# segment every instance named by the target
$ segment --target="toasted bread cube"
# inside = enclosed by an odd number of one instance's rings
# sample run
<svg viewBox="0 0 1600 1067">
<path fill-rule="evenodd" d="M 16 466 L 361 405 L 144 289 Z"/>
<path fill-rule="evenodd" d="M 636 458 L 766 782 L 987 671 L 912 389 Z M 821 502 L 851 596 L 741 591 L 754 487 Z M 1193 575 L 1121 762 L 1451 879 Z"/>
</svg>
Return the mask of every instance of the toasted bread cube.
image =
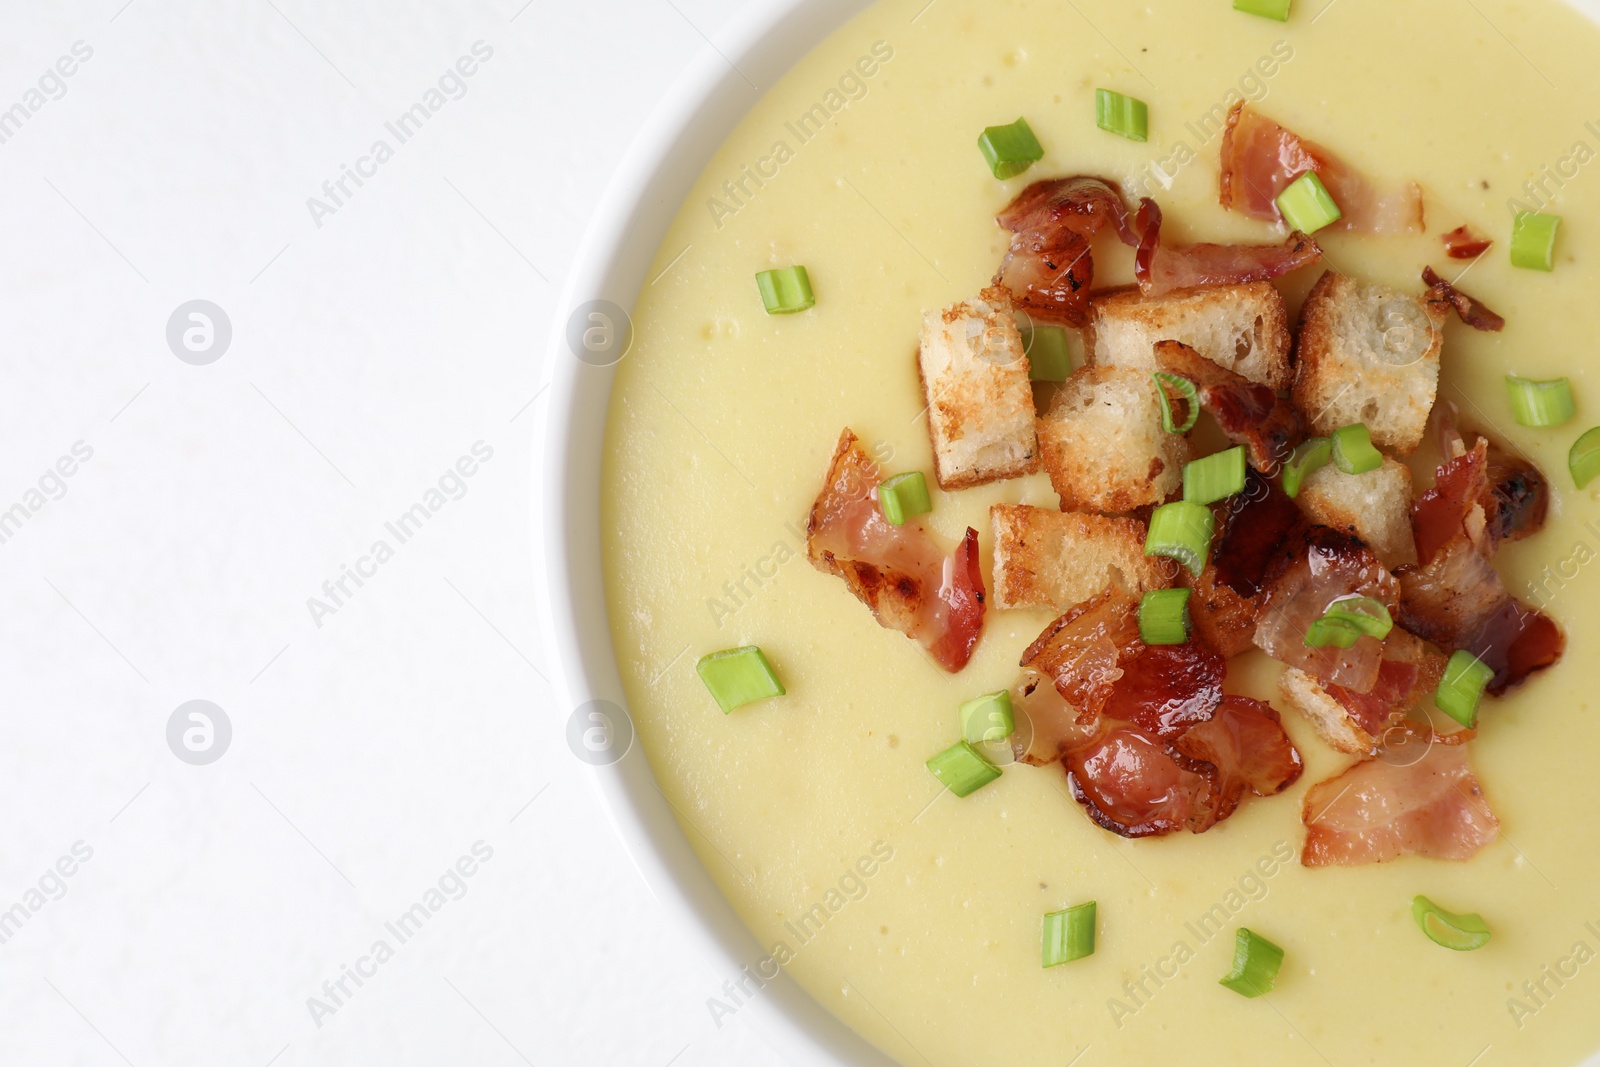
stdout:
<svg viewBox="0 0 1600 1067">
<path fill-rule="evenodd" d="M 1264 591 L 1251 598 L 1242 596 L 1220 580 L 1214 561 L 1207 565 L 1199 576 L 1194 576 L 1185 568 L 1178 568 L 1179 583 L 1193 591 L 1187 605 L 1194 635 L 1228 659 L 1254 649 L 1256 621 L 1267 595 Z"/>
<path fill-rule="evenodd" d="M 1366 543 L 1389 569 L 1418 562 L 1410 518 L 1413 484 L 1410 469 L 1386 456 L 1381 468 L 1358 475 L 1345 474 L 1331 464 L 1318 469 L 1305 479 L 1297 499 L 1302 509 L 1313 521 L 1349 534 Z"/>
<path fill-rule="evenodd" d="M 1352 754 L 1368 754 L 1377 746 L 1378 741 L 1358 723 L 1347 708 L 1332 697 L 1314 676 L 1295 668 L 1287 668 L 1279 678 L 1279 689 L 1284 701 L 1304 715 L 1324 741 L 1336 751 Z"/>
<path fill-rule="evenodd" d="M 1056 511 L 1028 506 L 998 504 L 991 507 L 994 554 L 994 604 L 998 609 L 1048 608 L 1061 613 L 1115 585 L 1137 596 L 1170 585 L 1178 567 L 1168 559 L 1144 556 L 1147 525 L 1138 519 Z"/>
<path fill-rule="evenodd" d="M 1041 459 L 1065 511 L 1096 511 L 1115 515 L 1169 500 L 1181 487 L 1181 471 L 1190 454 L 1185 436 L 1163 431 L 1156 385 L 1146 372 L 1091 365 L 1078 369 L 1059 390 L 1047 414 L 1037 422 Z"/>
<path fill-rule="evenodd" d="M 1000 286 L 985 289 L 978 298 L 925 314 L 918 359 L 919 373 L 927 406 L 927 421 L 939 486 L 950 491 L 1029 474 L 1038 470 L 1038 450 L 1034 425 L 1035 412 L 1028 363 L 1007 290 Z"/>
<path fill-rule="evenodd" d="M 1315 434 L 1326 436 L 1342 426 L 1364 422 L 1376 446 L 1404 455 L 1416 450 L 1436 398 L 1446 302 L 1433 302 L 1380 285 L 1363 282 L 1329 271 L 1314 286 L 1303 307 L 1297 343 L 1298 374 L 1292 398 Z"/>
<path fill-rule="evenodd" d="M 1174 339 L 1190 346 L 1208 359 L 1252 381 L 1280 391 L 1287 390 L 1293 382 L 1292 341 L 1286 308 L 1279 292 L 1269 281 L 1249 284 L 1181 291 L 1146 299 L 1136 290 L 1116 290 L 1096 297 L 1091 306 L 1091 322 L 1085 333 L 1086 348 L 1095 363 L 1151 372 L 1158 369 L 1151 351 L 1155 342 Z"/>
</svg>

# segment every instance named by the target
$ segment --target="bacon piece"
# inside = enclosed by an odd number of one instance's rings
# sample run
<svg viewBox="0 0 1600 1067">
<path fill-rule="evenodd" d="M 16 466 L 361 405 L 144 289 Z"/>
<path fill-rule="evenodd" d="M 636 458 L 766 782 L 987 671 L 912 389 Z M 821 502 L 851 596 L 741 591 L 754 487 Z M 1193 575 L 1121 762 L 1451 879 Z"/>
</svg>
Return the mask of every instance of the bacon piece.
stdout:
<svg viewBox="0 0 1600 1067">
<path fill-rule="evenodd" d="M 1210 764 L 1217 773 L 1217 792 L 1211 803 L 1211 813 L 1217 822 L 1228 817 L 1237 808 L 1247 791 L 1263 797 L 1280 793 L 1299 778 L 1303 770 L 1302 758 L 1283 730 L 1278 712 L 1265 702 L 1231 694 L 1224 699 L 1212 719 L 1189 728 L 1172 746 L 1184 756 Z"/>
<path fill-rule="evenodd" d="M 1504 329 L 1505 319 L 1443 279 L 1431 266 L 1426 266 L 1423 273 L 1423 282 L 1430 287 L 1424 298 L 1430 303 L 1444 302 L 1454 310 L 1464 323 L 1479 331 L 1498 332 Z"/>
<path fill-rule="evenodd" d="M 1041 767 L 1060 761 L 1070 751 L 1080 749 L 1097 740 L 1104 732 L 1104 721 L 1095 715 L 1082 715 L 1060 695 L 1051 678 L 1028 667 L 1010 690 L 1017 728 L 1012 737 L 1013 754 L 1018 761 Z"/>
<path fill-rule="evenodd" d="M 1150 737 L 1165 741 L 1181 736 L 1194 725 L 1209 720 L 1223 699 L 1222 685 L 1227 663 L 1220 654 L 1195 641 L 1178 645 L 1148 646 L 1124 668 L 1122 676 L 1111 687 L 1110 694 L 1101 711 L 1104 717 L 1128 721 Z"/>
<path fill-rule="evenodd" d="M 1264 221 L 1281 221 L 1275 200 L 1293 182 L 1308 172 L 1316 173 L 1342 211 L 1343 218 L 1329 228 L 1375 235 L 1426 232 L 1422 190 L 1414 181 L 1394 193 L 1380 194 L 1360 175 L 1321 145 L 1306 140 L 1240 102 L 1231 110 L 1222 142 L 1221 205 Z"/>
<path fill-rule="evenodd" d="M 1371 739 L 1381 740 L 1387 730 L 1436 689 L 1442 677 L 1446 662 L 1445 658 L 1414 635 L 1397 626 L 1385 640 L 1377 680 L 1368 692 L 1360 693 L 1335 684 L 1325 687 L 1328 694 L 1342 705 Z"/>
<path fill-rule="evenodd" d="M 807 529 L 808 556 L 818 569 L 841 577 L 884 627 L 902 632 L 921 643 L 944 669 L 953 673 L 965 667 L 981 633 L 986 597 L 978 556 L 976 532 L 969 528 L 962 543 L 949 558 L 942 554 L 921 524 L 891 525 L 883 517 L 874 495 L 880 479 L 876 464 L 859 448 L 856 436 L 847 428 L 841 435 L 823 489 L 812 507 Z"/>
<path fill-rule="evenodd" d="M 1474 259 L 1486 252 L 1494 244 L 1491 239 L 1479 236 L 1466 225 L 1441 236 L 1449 257 L 1459 259 Z"/>
<path fill-rule="evenodd" d="M 1241 597 L 1257 598 L 1286 564 L 1288 554 L 1308 525 L 1302 511 L 1281 489 L 1255 470 L 1248 470 L 1244 491 L 1228 500 L 1219 517 L 1219 529 L 1211 557 L 1217 569 L 1219 579 Z"/>
<path fill-rule="evenodd" d="M 993 282 L 1010 290 L 1015 305 L 1038 317 L 1079 327 L 1086 325 L 1094 270 L 1090 241 L 1107 223 L 1113 224 L 1124 241 L 1135 246 L 1139 243 L 1128 226 L 1126 209 L 1119 191 L 1104 179 L 1080 176 L 1038 181 L 1025 188 L 997 217 L 998 224 L 1015 235 Z"/>
<path fill-rule="evenodd" d="M 1313 786 L 1306 795 L 1301 815 L 1308 831 L 1301 858 L 1305 867 L 1348 866 L 1381 862 L 1406 854 L 1465 861 L 1496 837 L 1499 823 L 1487 803 L 1468 762 L 1464 745 L 1435 744 L 1420 761 L 1402 766 L 1376 758 L 1361 761 L 1337 777 Z"/>
<path fill-rule="evenodd" d="M 1489 691 L 1498 695 L 1533 673 L 1558 661 L 1564 650 L 1565 637 L 1553 620 L 1513 599 L 1489 562 L 1501 542 L 1527 536 L 1542 526 L 1548 503 L 1548 486 L 1535 467 L 1505 453 L 1491 453 L 1489 443 L 1481 436 L 1470 451 L 1447 439 L 1455 454 L 1438 468 L 1435 485 L 1413 503 L 1412 521 L 1420 565 L 1400 571 L 1402 594 L 1399 619 L 1406 628 L 1448 650 L 1467 649 L 1495 670 Z"/>
<path fill-rule="evenodd" d="M 1226 245 L 1202 243 L 1180 248 L 1163 245 L 1160 240 L 1162 214 L 1155 201 L 1144 199 L 1135 224 L 1139 237 L 1136 259 L 1136 276 L 1142 292 L 1148 296 L 1158 296 L 1177 289 L 1246 284 L 1274 279 L 1315 263 L 1322 258 L 1322 250 L 1314 239 L 1296 230 L 1281 244 L 1253 245 Z"/>
<path fill-rule="evenodd" d="M 1164 340 L 1154 345 L 1155 358 L 1162 370 L 1187 378 L 1196 385 L 1200 407 L 1211 413 L 1226 436 L 1235 443 L 1246 447 L 1250 465 L 1259 471 L 1276 471 L 1302 437 L 1300 417 L 1293 405 L 1279 397 L 1270 387 L 1252 382 L 1206 358 L 1191 347 L 1178 341 Z"/>
<path fill-rule="evenodd" d="M 1188 765 L 1169 748 L 1153 740 L 1131 726 L 1115 726 L 1086 748 L 1068 754 L 1065 760 L 1069 787 L 1074 797 L 1098 825 L 1123 837 L 1134 838 L 1166 834 L 1186 827 L 1198 833 L 1215 824 L 1211 804 L 1215 787 L 1207 764 Z"/>
<path fill-rule="evenodd" d="M 1399 605 L 1400 585 L 1363 544 L 1327 527 L 1314 526 L 1305 531 L 1287 553 L 1287 565 L 1272 584 L 1256 629 L 1256 644 L 1270 656 L 1318 678 L 1325 685 L 1339 685 L 1356 692 L 1369 692 L 1377 680 L 1382 656 L 1382 643 L 1364 635 L 1350 649 L 1308 647 L 1303 641 L 1308 630 L 1334 600 L 1353 595 L 1371 597 L 1383 603 L 1393 613 Z"/>
<path fill-rule="evenodd" d="M 1123 677 L 1124 667 L 1144 649 L 1138 631 L 1136 602 L 1115 587 L 1081 604 L 1054 621 L 1024 652 L 1020 664 L 1052 680 L 1061 697 L 1077 709 L 1085 721 L 1098 717 L 1111 694 L 1112 686 Z"/>
</svg>

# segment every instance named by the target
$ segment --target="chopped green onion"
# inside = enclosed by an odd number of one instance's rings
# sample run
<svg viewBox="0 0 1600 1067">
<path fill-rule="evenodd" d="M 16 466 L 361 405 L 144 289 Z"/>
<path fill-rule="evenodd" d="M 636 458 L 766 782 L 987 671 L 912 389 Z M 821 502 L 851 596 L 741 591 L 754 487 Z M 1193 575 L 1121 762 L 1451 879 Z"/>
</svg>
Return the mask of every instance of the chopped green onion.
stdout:
<svg viewBox="0 0 1600 1067">
<path fill-rule="evenodd" d="M 1276 199 L 1276 206 L 1291 229 L 1309 235 L 1342 219 L 1341 210 L 1315 172 L 1307 172 L 1287 187 Z"/>
<path fill-rule="evenodd" d="M 786 690 L 760 648 L 755 645 L 708 654 L 698 661 L 695 669 L 725 715 L 745 704 L 775 696 L 785 695 Z"/>
<path fill-rule="evenodd" d="M 1232 970 L 1220 980 L 1221 984 L 1249 998 L 1259 997 L 1272 991 L 1284 958 L 1284 950 L 1274 943 L 1246 928 L 1237 930 Z"/>
<path fill-rule="evenodd" d="M 1174 559 L 1197 576 L 1203 571 L 1207 561 L 1214 529 L 1214 515 L 1208 507 L 1189 501 L 1177 501 L 1159 506 L 1152 514 L 1145 546 L 1145 555 L 1161 556 Z"/>
<path fill-rule="evenodd" d="M 1011 125 L 987 127 L 978 138 L 978 144 L 995 178 L 1004 180 L 1025 172 L 1034 162 L 1043 158 L 1043 149 L 1025 118 L 1020 117 Z"/>
<path fill-rule="evenodd" d="M 1044 915 L 1042 935 L 1042 966 L 1048 968 L 1089 956 L 1095 952 L 1097 903 L 1092 901 Z"/>
<path fill-rule="evenodd" d="M 928 513 L 933 509 L 924 475 L 919 471 L 897 475 L 882 482 L 877 489 L 879 502 L 886 520 L 891 524 L 897 526 L 903 525 L 908 519 Z"/>
<path fill-rule="evenodd" d="M 1194 427 L 1200 412 L 1197 389 L 1193 382 L 1179 375 L 1163 372 L 1156 372 L 1151 376 L 1157 384 L 1163 430 L 1170 433 L 1185 433 Z M 1182 395 L 1185 405 L 1185 420 L 1180 426 L 1174 418 L 1167 390 L 1168 385 Z"/>
<path fill-rule="evenodd" d="M 1148 138 L 1148 107 L 1144 101 L 1105 89 L 1096 89 L 1097 125 L 1103 130 L 1114 133 L 1137 142 L 1146 142 Z"/>
<path fill-rule="evenodd" d="M 1306 632 L 1304 643 L 1307 647 L 1320 648 L 1332 646 L 1342 649 L 1352 648 L 1362 635 L 1360 631 L 1341 622 L 1320 618 L 1313 622 Z"/>
<path fill-rule="evenodd" d="M 1561 220 L 1560 216 L 1531 212 L 1519 212 L 1515 217 L 1510 245 L 1511 262 L 1516 267 L 1546 271 L 1552 271 L 1554 266 L 1554 248 Z"/>
<path fill-rule="evenodd" d="M 1487 686 L 1495 671 L 1468 650 L 1457 650 L 1451 655 L 1434 696 L 1435 706 L 1463 726 L 1470 729 L 1475 725 L 1477 709 Z"/>
<path fill-rule="evenodd" d="M 1385 604 L 1375 598 L 1363 596 L 1348 596 L 1336 600 L 1328 606 L 1321 618 L 1353 628 L 1361 634 L 1380 640 L 1386 639 L 1395 624 Z"/>
<path fill-rule="evenodd" d="M 1201 504 L 1210 504 L 1241 492 L 1245 488 L 1247 472 L 1245 448 L 1238 446 L 1188 463 L 1183 468 L 1183 500 Z"/>
<path fill-rule="evenodd" d="M 1141 640 L 1147 645 L 1173 645 L 1184 644 L 1190 639 L 1191 624 L 1187 606 L 1192 590 L 1185 588 L 1151 590 L 1143 595 L 1138 610 L 1138 622 Z"/>
<path fill-rule="evenodd" d="M 1337 429 L 1331 436 L 1331 448 L 1332 460 L 1339 470 L 1347 474 L 1363 474 L 1380 468 L 1383 463 L 1383 456 L 1372 444 L 1369 431 L 1364 424 L 1357 423 Z"/>
<path fill-rule="evenodd" d="M 1583 489 L 1600 471 L 1600 426 L 1584 432 L 1569 451 L 1569 468 L 1578 489 Z"/>
<path fill-rule="evenodd" d="M 1514 416 L 1519 425 L 1530 427 L 1552 427 L 1560 425 L 1572 418 L 1575 412 L 1575 403 L 1570 381 L 1566 377 L 1550 380 L 1534 380 L 1508 375 L 1506 379 L 1508 394 Z"/>
<path fill-rule="evenodd" d="M 1295 447 L 1283 470 L 1282 487 L 1288 497 L 1296 498 L 1306 478 L 1329 462 L 1332 456 L 1330 439 L 1324 437 L 1312 437 Z"/>
<path fill-rule="evenodd" d="M 1287 22 L 1290 14 L 1292 0 L 1234 0 L 1233 5 L 1235 10 L 1252 14 L 1282 22 Z"/>
<path fill-rule="evenodd" d="M 758 272 L 756 278 L 765 309 L 770 314 L 787 314 L 805 310 L 816 304 L 807 270 L 804 266 L 797 265 L 783 268 Z"/>
<path fill-rule="evenodd" d="M 964 741 L 973 745 L 1006 740 L 1015 730 L 1015 723 L 1009 690 L 1002 690 L 975 699 L 961 705 L 959 711 Z"/>
<path fill-rule="evenodd" d="M 1483 947 L 1489 942 L 1491 936 L 1489 928 L 1481 916 L 1475 913 L 1457 914 L 1441 908 L 1424 896 L 1418 895 L 1413 899 L 1412 914 L 1415 922 L 1428 938 L 1441 946 L 1458 951 L 1468 951 Z"/>
<path fill-rule="evenodd" d="M 1001 771 L 990 763 L 966 741 L 962 740 L 949 748 L 926 761 L 926 765 L 936 778 L 958 797 L 966 797 L 1001 776 Z"/>
<path fill-rule="evenodd" d="M 1062 382 L 1070 376 L 1072 369 L 1065 328 L 1057 326 L 1035 325 L 1022 330 L 1022 339 L 1029 366 L 1030 379 L 1035 381 Z"/>
</svg>

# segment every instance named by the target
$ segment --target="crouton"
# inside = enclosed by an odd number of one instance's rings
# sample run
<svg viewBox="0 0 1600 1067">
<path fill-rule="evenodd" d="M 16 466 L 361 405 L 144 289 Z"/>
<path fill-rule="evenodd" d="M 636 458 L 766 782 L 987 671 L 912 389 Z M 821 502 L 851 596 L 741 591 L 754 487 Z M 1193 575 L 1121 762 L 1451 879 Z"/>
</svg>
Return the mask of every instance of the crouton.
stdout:
<svg viewBox="0 0 1600 1067">
<path fill-rule="evenodd" d="M 990 508 L 994 548 L 994 605 L 1000 610 L 1044 607 L 1061 613 L 1115 585 L 1136 596 L 1170 585 L 1178 567 L 1169 559 L 1144 555 L 1146 524 L 1138 519 L 1054 511 L 1028 506 L 997 504 Z"/>
<path fill-rule="evenodd" d="M 1085 332 L 1086 349 L 1095 363 L 1149 372 L 1157 369 L 1151 347 L 1161 340 L 1179 340 L 1214 362 L 1255 383 L 1266 385 L 1277 391 L 1287 390 L 1293 382 L 1292 342 L 1287 313 L 1281 294 L 1269 281 L 1250 284 L 1178 291 L 1148 300 L 1136 290 L 1115 290 L 1096 296 L 1091 306 L 1091 321 Z"/>
<path fill-rule="evenodd" d="M 1418 562 L 1410 519 L 1413 485 L 1411 471 L 1404 465 L 1386 456 L 1380 468 L 1358 475 L 1345 474 L 1329 463 L 1305 478 L 1297 499 L 1302 509 L 1313 521 L 1352 535 L 1368 545 L 1389 569 Z"/>
<path fill-rule="evenodd" d="M 1287 668 L 1279 678 L 1279 690 L 1285 702 L 1305 716 L 1322 739 L 1336 751 L 1351 754 L 1368 754 L 1376 747 L 1378 741 L 1357 722 L 1346 707 L 1331 696 L 1314 676 L 1295 668 Z"/>
<path fill-rule="evenodd" d="M 927 407 L 927 424 L 934 457 L 936 478 L 943 489 L 950 491 L 1033 473 L 1038 470 L 1038 450 L 1034 426 L 1035 413 L 1028 364 L 1007 289 L 992 286 L 976 298 L 925 314 L 918 357 L 919 374 Z"/>
<path fill-rule="evenodd" d="M 1041 459 L 1065 511 L 1096 511 L 1115 514 L 1165 502 L 1181 488 L 1181 471 L 1190 454 L 1185 436 L 1162 430 L 1157 387 L 1145 372 L 1090 365 L 1077 370 L 1059 390 L 1046 415 L 1037 423 Z"/>
<path fill-rule="evenodd" d="M 1331 271 L 1323 275 L 1309 295 L 1302 310 L 1297 346 L 1298 371 L 1292 398 L 1315 433 L 1324 436 L 1345 425 L 1364 422 L 1377 446 L 1405 455 L 1420 444 L 1436 395 L 1447 302 L 1432 302 L 1379 285 L 1361 282 Z"/>
</svg>

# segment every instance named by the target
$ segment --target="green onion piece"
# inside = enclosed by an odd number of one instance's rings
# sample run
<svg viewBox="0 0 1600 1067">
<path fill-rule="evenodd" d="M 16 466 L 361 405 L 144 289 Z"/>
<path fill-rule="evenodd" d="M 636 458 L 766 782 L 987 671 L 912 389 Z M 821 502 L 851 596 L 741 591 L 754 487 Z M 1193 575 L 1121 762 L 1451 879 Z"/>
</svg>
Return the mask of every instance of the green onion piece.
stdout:
<svg viewBox="0 0 1600 1067">
<path fill-rule="evenodd" d="M 971 745 L 1002 741 L 1010 737 L 1015 730 L 1015 723 L 1009 690 L 1003 690 L 974 699 L 961 705 L 959 710 L 963 739 Z"/>
<path fill-rule="evenodd" d="M 1475 724 L 1478 707 L 1486 688 L 1495 672 L 1468 650 L 1457 650 L 1451 655 L 1434 696 L 1435 706 L 1466 728 L 1472 728 Z"/>
<path fill-rule="evenodd" d="M 1296 499 L 1305 480 L 1309 475 L 1327 464 L 1331 458 L 1331 441 L 1325 437 L 1312 437 L 1296 446 L 1283 469 L 1282 488 L 1289 497 Z"/>
<path fill-rule="evenodd" d="M 1136 142 L 1146 142 L 1148 138 L 1148 107 L 1144 101 L 1105 89 L 1096 89 L 1097 125 L 1103 130 L 1114 133 Z"/>
<path fill-rule="evenodd" d="M 1030 379 L 1036 381 L 1063 382 L 1070 376 L 1072 369 L 1065 328 L 1057 326 L 1035 325 L 1021 331 L 1024 350 L 1028 360 Z"/>
<path fill-rule="evenodd" d="M 902 526 L 908 519 L 928 513 L 933 509 L 924 475 L 919 471 L 897 475 L 882 482 L 877 489 L 879 502 L 885 518 L 891 525 Z"/>
<path fill-rule="evenodd" d="M 1331 458 L 1339 470 L 1347 474 L 1363 474 L 1380 468 L 1383 463 L 1383 456 L 1372 444 L 1369 432 L 1364 424 L 1358 423 L 1336 429 L 1331 438 Z"/>
<path fill-rule="evenodd" d="M 1145 547 L 1145 554 L 1172 558 L 1198 576 L 1206 565 L 1214 529 L 1214 515 L 1208 507 L 1191 501 L 1177 501 L 1159 506 L 1152 514 Z"/>
<path fill-rule="evenodd" d="M 1043 149 L 1026 120 L 1020 117 L 1011 125 L 986 127 L 978 139 L 978 144 L 995 178 L 1004 180 L 1025 172 L 1034 162 L 1043 158 Z"/>
<path fill-rule="evenodd" d="M 1363 596 L 1348 596 L 1336 600 L 1327 607 L 1321 619 L 1339 623 L 1357 630 L 1360 634 L 1382 640 L 1388 636 L 1394 624 L 1386 605 L 1374 598 Z"/>
<path fill-rule="evenodd" d="M 1362 635 L 1360 631 L 1339 621 L 1320 618 L 1313 622 L 1306 632 L 1303 643 L 1308 647 L 1321 648 L 1330 646 L 1345 649 L 1352 648 Z"/>
<path fill-rule="evenodd" d="M 1185 433 L 1193 428 L 1198 419 L 1200 409 L 1196 387 L 1192 381 L 1179 375 L 1163 372 L 1156 372 L 1151 376 L 1157 384 L 1163 430 L 1170 433 Z M 1185 404 L 1185 420 L 1181 425 L 1177 424 L 1172 411 L 1170 398 L 1167 391 L 1168 387 L 1179 392 Z"/>
<path fill-rule="evenodd" d="M 786 690 L 760 648 L 755 645 L 708 654 L 699 660 L 695 668 L 724 714 L 751 702 L 785 694 Z"/>
<path fill-rule="evenodd" d="M 1418 895 L 1413 899 L 1412 914 L 1415 922 L 1428 938 L 1441 946 L 1458 951 L 1468 951 L 1483 947 L 1489 942 L 1491 936 L 1489 928 L 1481 916 L 1475 913 L 1457 914 L 1442 909 L 1424 896 Z"/>
<path fill-rule="evenodd" d="M 1173 645 L 1184 644 L 1190 639 L 1191 623 L 1187 606 L 1192 590 L 1185 588 L 1151 590 L 1143 595 L 1138 610 L 1138 622 L 1141 639 L 1145 645 Z"/>
<path fill-rule="evenodd" d="M 1511 264 L 1520 268 L 1552 271 L 1554 266 L 1554 248 L 1561 221 L 1560 216 L 1531 212 L 1519 212 L 1515 217 L 1510 245 Z"/>
<path fill-rule="evenodd" d="M 926 765 L 936 778 L 958 797 L 966 797 L 1001 776 L 1001 771 L 994 766 L 966 741 L 962 740 L 949 748 L 926 761 Z"/>
<path fill-rule="evenodd" d="M 1042 938 L 1042 966 L 1048 968 L 1092 955 L 1095 951 L 1097 902 L 1092 901 L 1059 911 L 1044 915 Z"/>
<path fill-rule="evenodd" d="M 1246 928 L 1240 928 L 1237 932 L 1234 958 L 1231 971 L 1220 980 L 1221 984 L 1246 997 L 1253 998 L 1271 992 L 1284 958 L 1284 951 L 1274 943 Z"/>
<path fill-rule="evenodd" d="M 1342 212 L 1316 173 L 1308 172 L 1287 187 L 1276 199 L 1276 205 L 1285 220 L 1292 229 L 1309 235 L 1341 219 Z"/>
<path fill-rule="evenodd" d="M 1292 0 L 1234 0 L 1233 6 L 1235 10 L 1252 14 L 1282 22 L 1287 22 L 1290 14 Z"/>
<path fill-rule="evenodd" d="M 1600 426 L 1584 432 L 1569 451 L 1569 468 L 1578 489 L 1583 489 L 1600 471 Z"/>
<path fill-rule="evenodd" d="M 807 271 L 804 266 L 796 265 L 757 273 L 756 278 L 765 309 L 770 314 L 787 314 L 806 310 L 816 303 Z"/>
<path fill-rule="evenodd" d="M 1508 375 L 1506 381 L 1509 399 L 1514 416 L 1519 425 L 1530 427 L 1552 427 L 1560 425 L 1572 418 L 1575 413 L 1575 403 L 1570 381 L 1566 377 L 1550 380 L 1534 380 Z"/>
<path fill-rule="evenodd" d="M 1240 446 L 1184 464 L 1183 473 L 1183 500 L 1201 504 L 1210 504 L 1243 491 L 1246 483 L 1247 464 L 1244 447 Z"/>
</svg>

